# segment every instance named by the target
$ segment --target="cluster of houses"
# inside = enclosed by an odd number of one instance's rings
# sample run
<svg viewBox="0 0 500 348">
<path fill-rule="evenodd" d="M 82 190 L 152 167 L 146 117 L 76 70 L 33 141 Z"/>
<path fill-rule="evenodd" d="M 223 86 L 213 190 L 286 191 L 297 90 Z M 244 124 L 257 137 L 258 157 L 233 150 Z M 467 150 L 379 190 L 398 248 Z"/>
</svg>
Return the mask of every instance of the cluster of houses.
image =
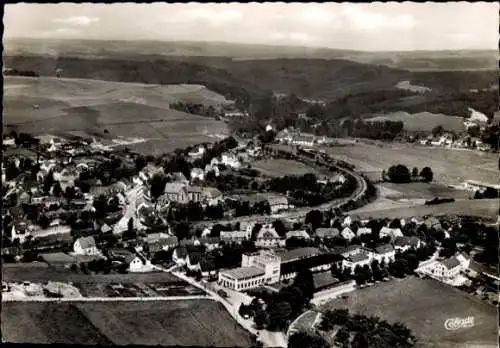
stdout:
<svg viewBox="0 0 500 348">
<path fill-rule="evenodd" d="M 319 145 L 323 145 L 334 142 L 334 140 L 328 137 L 324 136 L 317 136 L 313 134 L 305 133 L 287 129 L 285 129 L 276 134 L 276 140 L 283 144 L 294 145 L 298 146 L 311 147 Z"/>
</svg>

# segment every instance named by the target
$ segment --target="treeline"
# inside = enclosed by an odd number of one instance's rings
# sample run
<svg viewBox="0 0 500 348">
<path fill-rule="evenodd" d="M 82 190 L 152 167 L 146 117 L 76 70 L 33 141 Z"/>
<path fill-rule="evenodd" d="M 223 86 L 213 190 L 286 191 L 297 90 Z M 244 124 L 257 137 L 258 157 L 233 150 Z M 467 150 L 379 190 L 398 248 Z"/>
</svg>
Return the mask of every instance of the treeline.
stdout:
<svg viewBox="0 0 500 348">
<path fill-rule="evenodd" d="M 4 76 L 22 76 L 33 77 L 37 77 L 41 76 L 36 72 L 31 70 L 25 70 L 9 69 L 5 69 L 4 72 Z"/>
<path fill-rule="evenodd" d="M 215 107 L 211 105 L 207 106 L 202 104 L 186 102 L 182 102 L 178 101 L 180 102 L 171 103 L 169 108 L 179 111 L 188 113 L 205 117 L 215 118 L 222 117 L 223 113 L 215 108 Z"/>
<path fill-rule="evenodd" d="M 383 170 L 382 175 L 382 181 L 387 181 L 395 183 L 409 183 L 413 181 L 421 181 L 429 183 L 433 180 L 433 170 L 429 167 L 425 167 L 419 172 L 418 168 L 414 167 L 411 172 L 405 165 L 400 164 L 389 167 L 387 171 Z"/>
</svg>

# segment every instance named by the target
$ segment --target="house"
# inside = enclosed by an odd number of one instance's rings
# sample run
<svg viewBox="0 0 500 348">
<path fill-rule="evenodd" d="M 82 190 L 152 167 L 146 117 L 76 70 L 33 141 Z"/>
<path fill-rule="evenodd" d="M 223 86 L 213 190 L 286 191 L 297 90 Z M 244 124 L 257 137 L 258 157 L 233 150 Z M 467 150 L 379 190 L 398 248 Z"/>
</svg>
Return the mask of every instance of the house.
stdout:
<svg viewBox="0 0 500 348">
<path fill-rule="evenodd" d="M 282 246 L 284 245 L 284 241 L 272 226 L 273 225 L 264 225 L 257 234 L 256 238 L 255 245 L 259 247 L 271 247 Z"/>
<path fill-rule="evenodd" d="M 204 155 L 206 151 L 205 147 L 200 145 L 195 149 L 192 150 L 194 151 L 189 152 L 188 155 L 193 158 L 200 158 Z"/>
<path fill-rule="evenodd" d="M 343 221 L 342 224 L 342 226 L 350 226 L 352 222 L 352 220 L 353 220 L 351 216 L 346 216 Z"/>
<path fill-rule="evenodd" d="M 316 236 L 320 237 L 318 238 L 327 239 L 337 237 L 340 235 L 340 231 L 336 228 L 317 228 L 315 232 Z"/>
<path fill-rule="evenodd" d="M 367 234 L 372 234 L 372 229 L 370 228 L 365 227 L 361 227 L 357 229 L 356 234 L 358 236 L 364 235 Z"/>
<path fill-rule="evenodd" d="M 375 249 L 375 255 L 373 255 L 373 258 L 378 260 L 379 262 L 383 262 L 388 263 L 395 260 L 395 251 L 394 247 L 390 244 L 386 244 L 378 246 Z"/>
<path fill-rule="evenodd" d="M 243 231 L 221 231 L 220 234 L 220 239 L 226 243 L 237 243 L 241 244 L 244 240 L 249 240 L 251 236 L 251 232 L 248 232 L 247 230 Z"/>
<path fill-rule="evenodd" d="M 316 144 L 316 140 L 314 135 L 303 135 L 300 134 L 292 136 L 291 142 L 293 145 L 306 146 L 311 147 L 315 145 Z"/>
<path fill-rule="evenodd" d="M 253 253 L 245 253 L 242 255 L 242 259 L 241 263 L 242 267 L 254 267 L 259 269 L 264 272 L 264 282 L 270 284 L 278 282 L 280 278 L 280 266 L 281 258 L 272 251 L 261 250 Z"/>
<path fill-rule="evenodd" d="M 310 239 L 310 237 L 308 233 L 304 230 L 297 230 L 293 231 L 290 231 L 286 233 L 286 239 L 294 238 L 305 239 Z"/>
<path fill-rule="evenodd" d="M 371 250 L 359 245 L 351 245 L 344 250 L 340 255 L 345 258 L 342 263 L 342 267 L 350 269 L 353 273 L 356 266 L 360 266 L 369 265 L 373 258 L 373 253 Z"/>
<path fill-rule="evenodd" d="M 147 241 L 149 248 L 150 252 L 157 252 L 161 250 L 167 251 L 175 248 L 179 245 L 178 238 L 175 236 L 169 236 L 165 238 L 152 239 L 154 238 L 149 239 L 148 237 Z"/>
<path fill-rule="evenodd" d="M 220 173 L 218 166 L 216 165 L 207 164 L 205 167 L 204 171 L 205 173 L 206 174 L 212 171 L 213 171 L 215 176 L 217 177 L 221 174 Z"/>
<path fill-rule="evenodd" d="M 188 269 L 192 271 L 196 271 L 201 270 L 200 266 L 200 262 L 202 258 L 202 253 L 198 251 L 190 251 L 192 252 L 188 252 L 186 260 L 186 265 Z"/>
<path fill-rule="evenodd" d="M 269 204 L 271 209 L 271 213 L 276 213 L 283 210 L 287 210 L 289 207 L 288 201 L 287 197 L 281 196 L 272 196 L 267 198 L 267 200 Z"/>
<path fill-rule="evenodd" d="M 215 249 L 218 248 L 220 243 L 221 239 L 220 237 L 205 237 L 203 238 L 199 238 L 198 241 L 201 245 L 204 245 L 207 249 L 207 251 L 210 251 Z"/>
<path fill-rule="evenodd" d="M 356 236 L 354 232 L 348 227 L 345 227 L 340 234 L 343 238 L 350 241 L 351 240 Z"/>
<path fill-rule="evenodd" d="M 391 240 L 395 240 L 398 237 L 402 237 L 404 236 L 400 228 L 393 228 L 385 227 L 385 226 L 381 228 L 379 235 L 381 238 L 387 236 L 391 238 Z"/>
<path fill-rule="evenodd" d="M 218 273 L 218 270 L 216 266 L 214 261 L 205 257 L 203 257 L 200 262 L 200 269 L 202 276 L 203 277 L 207 277 L 211 278 L 213 277 L 217 277 Z"/>
<path fill-rule="evenodd" d="M 187 180 L 186 176 L 181 172 L 175 172 L 171 174 L 170 173 L 171 178 L 177 183 L 181 183 L 187 185 L 189 184 L 189 180 Z"/>
<path fill-rule="evenodd" d="M 460 273 L 463 268 L 460 262 L 457 258 L 453 256 L 453 257 L 443 260 L 434 262 L 429 265 L 427 269 L 428 274 L 442 281 L 446 282 L 453 281 Z"/>
<path fill-rule="evenodd" d="M 79 238 L 75 241 L 73 249 L 74 249 L 74 253 L 78 255 L 95 255 L 99 254 L 94 237 L 90 236 L 88 237 L 81 237 Z"/>
<path fill-rule="evenodd" d="M 212 206 L 212 205 L 216 205 L 223 202 L 223 194 L 221 191 L 216 188 L 210 187 L 204 187 L 202 193 L 202 201 Z"/>
<path fill-rule="evenodd" d="M 421 242 L 419 238 L 414 236 L 410 237 L 402 236 L 404 237 L 397 237 L 394 242 L 394 247 L 396 251 L 398 251 L 403 252 L 412 248 L 417 249 L 421 247 L 423 243 Z"/>
<path fill-rule="evenodd" d="M 18 221 L 12 224 L 11 233 L 11 241 L 18 239 L 20 244 L 21 244 L 25 243 L 26 237 L 31 235 L 32 229 L 33 231 L 33 226 L 29 225 L 27 221 Z"/>
<path fill-rule="evenodd" d="M 191 182 L 192 181 L 194 181 L 196 179 L 203 181 L 205 177 L 205 173 L 204 173 L 203 169 L 199 168 L 193 168 L 190 173 Z"/>
<path fill-rule="evenodd" d="M 126 269 L 130 272 L 149 272 L 153 270 L 153 268 L 149 260 L 147 260 L 140 256 L 130 253 L 132 254 L 128 255 L 124 258 L 124 262 L 128 265 L 128 269 Z"/>
<path fill-rule="evenodd" d="M 223 154 L 221 160 L 221 162 L 225 165 L 234 169 L 238 169 L 241 167 L 241 163 L 240 162 L 235 155 L 231 154 Z"/>
<path fill-rule="evenodd" d="M 180 246 L 175 249 L 174 250 L 172 257 L 172 259 L 176 264 L 180 266 L 184 266 L 187 262 L 187 248 L 184 246 Z"/>
<path fill-rule="evenodd" d="M 430 229 L 432 228 L 438 231 L 443 229 L 442 228 L 440 221 L 435 217 L 430 217 L 425 220 L 424 219 L 424 223 L 428 229 Z"/>
</svg>

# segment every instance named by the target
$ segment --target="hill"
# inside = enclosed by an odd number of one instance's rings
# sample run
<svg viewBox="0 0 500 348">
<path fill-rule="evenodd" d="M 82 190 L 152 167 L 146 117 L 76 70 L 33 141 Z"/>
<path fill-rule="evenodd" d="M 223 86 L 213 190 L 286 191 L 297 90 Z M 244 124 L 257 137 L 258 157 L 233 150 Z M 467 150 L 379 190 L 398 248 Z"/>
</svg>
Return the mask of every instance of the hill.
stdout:
<svg viewBox="0 0 500 348">
<path fill-rule="evenodd" d="M 379 64 L 397 68 L 413 70 L 437 70 L 494 69 L 498 68 L 498 50 L 427 51 L 393 52 L 371 52 L 318 47 L 290 46 L 276 46 L 257 44 L 245 44 L 221 42 L 155 41 L 111 41 L 89 40 L 46 40 L 19 38 L 14 39 L 6 39 L 4 44 L 7 55 L 29 55 L 70 56 L 85 58 L 143 60 L 158 59 L 165 56 L 182 58 L 187 57 L 224 57 L 239 60 L 276 59 L 286 58 L 295 59 L 341 59 L 370 64 Z"/>
<path fill-rule="evenodd" d="M 145 141 L 129 147 L 148 153 L 159 153 L 210 140 L 218 135 L 227 134 L 225 123 L 213 119 L 180 112 L 169 108 L 169 103 L 173 101 L 188 101 L 211 105 L 226 104 L 227 100 L 222 96 L 199 85 L 167 85 L 163 86 L 90 80 L 43 77 L 38 78 L 18 77 L 6 77 L 4 81 L 4 102 L 3 125 L 5 131 L 13 130 L 37 134 L 44 133 L 67 133 L 111 139 L 121 136 L 139 138 Z M 104 134 L 104 128 L 108 133 Z"/>
</svg>

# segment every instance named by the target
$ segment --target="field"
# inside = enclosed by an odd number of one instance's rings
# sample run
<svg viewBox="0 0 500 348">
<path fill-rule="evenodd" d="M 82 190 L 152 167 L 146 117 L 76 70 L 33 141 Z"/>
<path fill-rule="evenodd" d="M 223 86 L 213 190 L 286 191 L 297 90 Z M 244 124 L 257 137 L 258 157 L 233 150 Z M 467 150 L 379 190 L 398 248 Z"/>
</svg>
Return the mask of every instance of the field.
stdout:
<svg viewBox="0 0 500 348">
<path fill-rule="evenodd" d="M 321 173 L 316 169 L 300 162 L 292 160 L 280 159 L 266 159 L 264 160 L 260 160 L 252 163 L 252 167 L 260 171 L 264 175 L 272 177 L 278 177 L 286 175 L 303 175 L 308 173 L 319 174 Z"/>
<path fill-rule="evenodd" d="M 365 120 L 378 121 L 390 120 L 393 121 L 403 121 L 405 130 L 413 132 L 419 131 L 424 132 L 431 132 L 433 128 L 439 125 L 443 126 L 446 131 L 461 132 L 465 131 L 464 120 L 462 117 L 450 116 L 442 114 L 438 114 L 427 112 L 423 112 L 412 114 L 406 112 L 400 111 L 367 119 Z"/>
<path fill-rule="evenodd" d="M 48 344 L 55 344 L 104 345 L 112 344 L 79 310 L 72 305 L 67 303 L 47 303 L 25 302 L 2 302 L 1 320 L 2 342 L 17 343 Z"/>
<path fill-rule="evenodd" d="M 454 202 L 435 205 L 415 205 L 395 202 L 392 206 L 390 202 L 379 202 L 378 200 L 350 213 L 361 218 L 383 218 L 422 217 L 428 215 L 442 216 L 447 215 L 464 215 L 481 217 L 490 220 L 496 220 L 499 208 L 498 199 L 484 199 L 482 200 L 458 200 Z"/>
<path fill-rule="evenodd" d="M 188 301 L 107 303 L 83 303 L 72 306 L 64 303 L 23 303 L 15 302 L 3 303 L 2 318 L 3 342 L 58 343 L 136 345 L 189 346 L 216 346 L 220 347 L 239 346 L 250 346 L 251 339 L 244 329 L 237 326 L 229 315 L 219 303 L 208 300 L 192 300 Z"/>
<path fill-rule="evenodd" d="M 447 187 L 447 186 L 434 183 L 414 182 L 406 184 L 398 184 L 385 182 L 376 185 L 379 190 L 379 193 L 382 197 L 392 199 L 431 199 L 435 197 L 462 199 L 466 199 L 474 195 L 470 192 Z"/>
<path fill-rule="evenodd" d="M 130 274 L 87 275 L 74 273 L 69 270 L 61 269 L 56 270 L 47 266 L 45 263 L 37 264 L 2 264 L 2 280 L 9 282 L 21 282 L 25 281 L 38 282 L 52 281 L 63 282 L 86 283 L 103 283 L 107 284 L 112 283 L 178 283 L 180 279 L 169 273 L 164 272 L 154 273 Z"/>
<path fill-rule="evenodd" d="M 132 344 L 137 345 L 188 346 L 215 346 L 219 347 L 238 346 L 249 346 L 251 342 L 250 338 L 244 329 L 236 325 L 223 307 L 218 302 L 207 300 L 192 300 L 188 301 L 149 302 L 137 303 L 103 303 L 95 304 L 85 303 L 76 305 L 97 328 L 116 345 Z"/>
<path fill-rule="evenodd" d="M 487 344 L 495 346 L 498 341 L 497 327 L 498 323 L 495 307 L 484 303 L 456 289 L 452 288 L 433 280 L 410 277 L 404 279 L 378 284 L 372 287 L 350 293 L 347 299 L 336 299 L 324 305 L 324 308 L 348 308 L 351 312 L 378 316 L 392 323 L 401 322 L 411 329 L 424 346 L 431 347 L 452 347 L 465 346 L 469 344 Z M 444 322 L 450 318 L 464 318 L 474 316 L 475 326 L 472 328 L 449 331 L 445 329 Z"/>
<path fill-rule="evenodd" d="M 420 169 L 425 166 L 429 166 L 434 171 L 434 182 L 447 185 L 462 183 L 466 180 L 475 180 L 492 183 L 498 183 L 498 154 L 463 150 L 456 150 L 407 144 L 393 144 L 360 142 L 352 146 L 336 147 L 325 147 L 325 151 L 331 156 L 355 165 L 357 170 L 362 172 L 377 173 L 379 179 L 382 170 L 387 170 L 391 165 L 400 164 L 406 165 L 410 170 L 415 166 Z"/>
<path fill-rule="evenodd" d="M 171 151 L 176 148 L 212 140 L 214 136 L 227 134 L 227 128 L 223 122 L 208 118 L 189 114 L 169 109 L 170 101 L 187 101 L 211 105 L 225 104 L 228 100 L 200 85 L 149 85 L 134 83 L 126 83 L 79 79 L 60 79 L 48 77 L 35 78 L 17 77 L 7 77 L 5 81 L 4 108 L 4 130 L 14 129 L 36 134 L 45 133 L 78 133 L 104 138 L 104 129 L 108 130 L 107 138 L 115 138 L 119 136 L 144 138 L 146 143 L 128 145 L 130 149 L 154 154 Z"/>
</svg>

